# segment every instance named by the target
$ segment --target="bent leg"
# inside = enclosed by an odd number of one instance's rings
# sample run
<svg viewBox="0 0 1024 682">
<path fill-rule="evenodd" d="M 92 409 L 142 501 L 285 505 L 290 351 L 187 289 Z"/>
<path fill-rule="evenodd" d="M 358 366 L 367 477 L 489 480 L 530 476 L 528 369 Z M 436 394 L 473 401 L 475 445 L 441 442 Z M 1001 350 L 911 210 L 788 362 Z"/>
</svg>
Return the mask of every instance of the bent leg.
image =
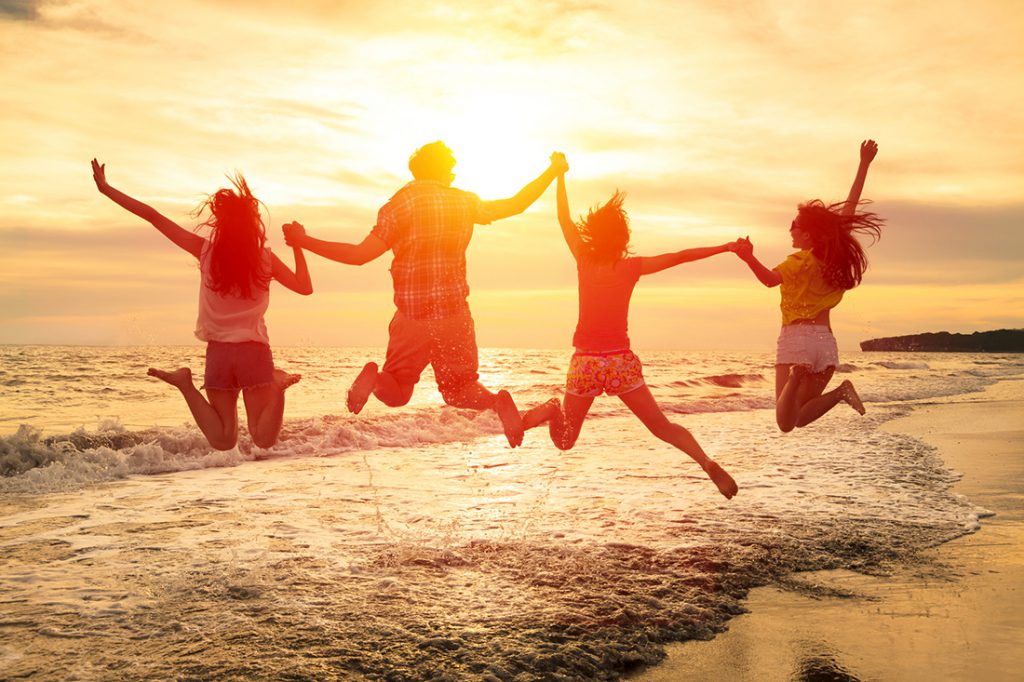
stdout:
<svg viewBox="0 0 1024 682">
<path fill-rule="evenodd" d="M 286 389 L 298 381 L 297 377 L 275 369 L 273 384 L 242 389 L 243 399 L 246 410 L 248 428 L 254 444 L 262 448 L 272 447 L 277 441 L 283 421 L 285 401 L 284 394 Z"/>
<path fill-rule="evenodd" d="M 549 433 L 553 443 L 560 450 L 570 450 L 575 444 L 581 431 L 583 423 L 595 398 L 576 395 L 567 392 L 562 400 L 561 419 L 556 418 L 549 421 Z"/>
<path fill-rule="evenodd" d="M 492 409 L 497 413 L 510 446 L 516 448 L 522 443 L 524 432 L 523 420 L 510 394 L 504 389 L 494 394 L 478 381 L 478 352 L 472 315 L 467 311 L 449 317 L 432 321 L 424 325 L 427 332 L 429 347 L 429 361 L 433 368 L 438 388 L 445 403 L 456 407 L 480 410 Z"/>
<path fill-rule="evenodd" d="M 378 372 L 372 394 L 389 407 L 397 407 L 405 405 L 410 401 L 416 383 L 402 383 L 397 377 L 385 372 Z"/>
<path fill-rule="evenodd" d="M 364 366 L 355 380 L 349 389 L 346 396 L 346 406 L 349 411 L 354 414 L 358 414 L 361 410 L 370 396 L 374 391 L 376 387 L 378 376 L 378 368 L 377 364 L 373 362 L 369 362 Z"/>
<path fill-rule="evenodd" d="M 693 436 L 687 429 L 668 420 L 654 399 L 647 385 L 638 388 L 618 396 L 655 436 L 683 451 L 698 463 L 716 485 L 721 493 L 727 498 L 733 497 L 738 492 L 738 487 L 732 477 L 706 454 Z"/>
<path fill-rule="evenodd" d="M 779 429 L 784 432 L 790 432 L 795 428 L 800 405 L 798 399 L 803 378 L 808 372 L 808 368 L 800 365 L 788 364 L 776 364 L 776 418 Z"/>
<path fill-rule="evenodd" d="M 466 312 L 444 319 L 433 321 L 426 325 L 429 338 L 429 360 L 433 368 L 438 388 L 445 402 L 452 406 L 479 410 L 492 409 L 497 396 L 479 382 L 478 365 L 478 353 L 473 318 Z"/>
<path fill-rule="evenodd" d="M 814 422 L 841 402 L 845 402 L 863 415 L 866 411 L 851 381 L 845 380 L 837 388 L 825 393 L 824 390 L 834 373 L 834 367 L 829 367 L 821 372 L 810 372 L 808 368 L 794 365 L 777 365 L 777 389 L 781 380 L 783 383 L 777 399 L 776 411 L 777 421 L 781 430 L 787 432 L 796 427 L 804 427 Z M 789 367 L 788 377 L 783 380 L 783 367 Z"/>
<path fill-rule="evenodd" d="M 560 420 L 562 417 L 561 404 L 558 398 L 552 398 L 546 402 L 534 407 L 521 415 L 523 423 L 524 430 L 529 430 L 547 422 L 554 420 Z"/>
<path fill-rule="evenodd" d="M 237 402 L 238 390 L 218 389 L 207 389 L 208 401 L 194 385 L 190 368 L 185 367 L 169 372 L 150 367 L 147 374 L 160 379 L 178 388 L 185 400 L 197 425 L 213 449 L 228 450 L 234 447 L 237 441 Z"/>
<path fill-rule="evenodd" d="M 378 398 L 382 403 L 391 407 L 405 406 L 411 398 L 416 382 L 408 383 L 402 383 L 392 374 L 386 372 L 378 371 L 377 363 L 369 362 L 363 368 L 357 376 L 346 395 L 346 406 L 351 413 L 357 414 L 362 410 L 371 394 Z"/>
<path fill-rule="evenodd" d="M 445 403 L 454 407 L 478 410 L 484 410 L 493 408 L 496 395 L 477 381 L 473 381 L 465 384 L 456 386 L 446 385 L 439 385 L 439 390 Z"/>
<path fill-rule="evenodd" d="M 454 407 L 478 410 L 494 409 L 502 424 L 504 432 L 512 448 L 518 447 L 522 442 L 525 430 L 523 418 L 508 391 L 502 390 L 494 394 L 476 380 L 459 385 L 439 381 L 438 386 L 445 403 Z"/>
<path fill-rule="evenodd" d="M 862 416 L 866 411 L 852 383 L 845 379 L 837 388 L 824 394 L 818 391 L 819 395 L 813 395 L 814 385 L 808 391 L 810 397 L 802 403 L 797 416 L 796 426 L 803 427 L 815 421 L 841 402 L 845 402 L 855 409 Z M 827 376 L 831 378 L 831 370 Z M 823 388 L 828 379 L 824 380 Z"/>
<path fill-rule="evenodd" d="M 429 336 L 429 322 L 410 319 L 400 312 L 396 312 L 389 326 L 389 338 L 384 365 L 378 372 L 376 363 L 367 363 L 353 384 L 347 397 L 348 408 L 355 414 L 360 411 L 371 393 L 387 406 L 394 407 L 406 405 L 411 398 L 414 388 L 429 360 L 430 345 Z"/>
</svg>

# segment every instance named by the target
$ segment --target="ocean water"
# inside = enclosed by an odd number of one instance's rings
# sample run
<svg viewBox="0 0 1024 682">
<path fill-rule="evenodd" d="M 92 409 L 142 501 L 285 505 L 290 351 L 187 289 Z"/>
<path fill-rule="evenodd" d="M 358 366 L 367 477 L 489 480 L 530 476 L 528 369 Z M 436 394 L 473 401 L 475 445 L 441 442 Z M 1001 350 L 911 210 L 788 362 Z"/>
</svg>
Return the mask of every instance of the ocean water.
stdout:
<svg viewBox="0 0 1024 682">
<path fill-rule="evenodd" d="M 639 351 L 651 390 L 670 418 L 688 428 L 741 487 L 729 502 L 686 456 L 651 436 L 616 398 L 598 398 L 573 451 L 559 453 L 541 429 L 527 433 L 523 448 L 509 450 L 494 415 L 444 407 L 427 371 L 410 406 L 391 410 L 372 400 L 358 417 L 343 412 L 344 392 L 362 364 L 381 355 L 377 349 L 275 348 L 277 365 L 304 377 L 289 391 L 282 441 L 269 451 L 254 447 L 243 432 L 238 448 L 221 454 L 208 448 L 176 390 L 144 374 L 147 366 L 202 368 L 202 347 L 4 347 L 0 352 L 0 676 L 32 679 L 557 680 L 613 679 L 661 659 L 665 642 L 715 636 L 742 607 L 747 590 L 807 569 L 842 568 L 873 572 L 916 561 L 919 550 L 975 530 L 987 512 L 949 490 L 956 477 L 923 442 L 877 429 L 879 425 L 919 404 L 957 400 L 996 381 L 1024 377 L 1024 357 L 1016 355 L 846 353 L 835 380 L 852 379 L 869 409 L 863 418 L 842 404 L 809 428 L 781 435 L 773 423 L 774 368 L 770 353 Z M 561 393 L 569 353 L 544 350 L 481 350 L 481 381 L 510 390 L 522 410 Z"/>
</svg>

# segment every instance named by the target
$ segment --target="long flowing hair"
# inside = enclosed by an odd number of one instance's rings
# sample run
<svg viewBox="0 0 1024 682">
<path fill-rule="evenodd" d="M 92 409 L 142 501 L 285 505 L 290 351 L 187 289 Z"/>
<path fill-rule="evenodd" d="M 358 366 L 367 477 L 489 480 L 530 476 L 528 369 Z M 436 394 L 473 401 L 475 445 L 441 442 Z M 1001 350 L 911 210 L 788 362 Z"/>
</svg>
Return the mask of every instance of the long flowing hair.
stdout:
<svg viewBox="0 0 1024 682">
<path fill-rule="evenodd" d="M 252 298 L 254 289 L 267 289 L 271 274 L 263 258 L 266 239 L 265 228 L 260 211 L 260 203 L 253 195 L 244 178 L 239 172 L 234 177 L 228 176 L 233 188 L 223 188 L 208 197 L 195 212 L 198 218 L 208 211 L 209 215 L 198 227 L 210 227 L 210 279 L 207 285 L 220 295 Z"/>
<path fill-rule="evenodd" d="M 823 278 L 836 287 L 849 290 L 859 285 L 868 264 L 867 256 L 856 234 L 870 235 L 872 244 L 880 238 L 884 219 L 870 211 L 858 211 L 855 205 L 852 212 L 844 214 L 848 202 L 826 203 L 817 199 L 798 205 L 799 227 L 809 233 L 812 244 L 812 252 L 823 265 Z M 866 200 L 859 205 L 871 203 Z"/>
<path fill-rule="evenodd" d="M 577 223 L 578 233 L 586 251 L 586 256 L 597 262 L 614 264 L 628 256 L 631 251 L 629 246 L 630 232 L 628 216 L 622 205 L 625 195 L 617 189 L 608 202 L 590 209 L 587 216 Z"/>
</svg>

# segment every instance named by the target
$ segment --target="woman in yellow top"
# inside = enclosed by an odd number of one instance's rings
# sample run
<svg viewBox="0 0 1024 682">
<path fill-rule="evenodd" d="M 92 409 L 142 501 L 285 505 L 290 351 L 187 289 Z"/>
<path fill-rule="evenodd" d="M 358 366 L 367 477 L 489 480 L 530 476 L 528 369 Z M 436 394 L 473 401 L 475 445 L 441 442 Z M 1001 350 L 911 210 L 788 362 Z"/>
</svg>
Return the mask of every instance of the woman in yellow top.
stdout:
<svg viewBox="0 0 1024 682">
<path fill-rule="evenodd" d="M 871 212 L 857 210 L 869 166 L 877 152 L 877 144 L 871 139 L 861 144 L 858 171 L 846 201 L 828 205 L 817 199 L 801 204 L 790 228 L 793 248 L 801 249 L 771 270 L 755 258 L 749 239 L 740 240 L 737 252 L 764 286 L 781 286 L 782 328 L 778 340 L 776 362 L 776 417 L 779 428 L 784 432 L 810 424 L 842 401 L 864 415 L 864 407 L 852 383 L 847 379 L 831 391 L 824 393 L 838 363 L 837 344 L 830 325 L 830 310 L 840 302 L 845 291 L 858 285 L 867 266 L 867 256 L 853 233 L 869 233 L 875 241 L 880 235 L 883 219 Z"/>
</svg>

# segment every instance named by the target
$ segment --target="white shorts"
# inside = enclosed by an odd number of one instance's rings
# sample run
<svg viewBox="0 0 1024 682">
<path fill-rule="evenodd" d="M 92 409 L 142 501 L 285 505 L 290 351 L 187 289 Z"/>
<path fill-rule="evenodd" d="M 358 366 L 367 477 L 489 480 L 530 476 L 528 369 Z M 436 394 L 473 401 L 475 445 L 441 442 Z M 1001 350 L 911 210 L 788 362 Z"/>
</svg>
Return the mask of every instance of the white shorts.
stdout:
<svg viewBox="0 0 1024 682">
<path fill-rule="evenodd" d="M 821 372 L 830 367 L 838 366 L 838 351 L 836 339 L 828 326 L 822 325 L 787 325 L 782 327 L 777 344 L 776 364 L 790 364 L 808 366 L 812 372 Z"/>
</svg>

